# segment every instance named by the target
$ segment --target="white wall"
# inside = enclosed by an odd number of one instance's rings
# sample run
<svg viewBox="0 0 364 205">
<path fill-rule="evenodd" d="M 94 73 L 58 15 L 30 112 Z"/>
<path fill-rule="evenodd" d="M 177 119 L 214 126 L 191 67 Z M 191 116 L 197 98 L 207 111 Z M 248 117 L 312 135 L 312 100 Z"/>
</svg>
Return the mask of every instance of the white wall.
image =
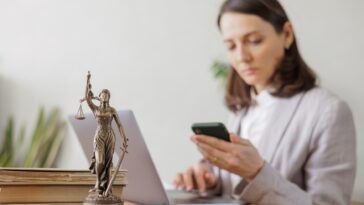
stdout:
<svg viewBox="0 0 364 205">
<path fill-rule="evenodd" d="M 31 128 L 39 107 L 43 104 L 47 107 L 58 106 L 62 109 L 64 115 L 76 113 L 78 106 L 78 99 L 82 97 L 87 69 L 92 71 L 95 92 L 108 87 L 112 94 L 111 102 L 113 107 L 133 109 L 135 113 L 162 178 L 166 181 L 171 181 L 175 173 L 199 159 L 199 155 L 189 140 L 191 123 L 197 121 L 225 121 L 227 112 L 223 105 L 222 92 L 218 83 L 212 77 L 209 68 L 214 58 L 225 56 L 225 51 L 216 27 L 216 16 L 221 0 L 187 0 L 179 1 L 157 0 L 132 1 L 112 0 L 105 1 L 89 0 L 0 0 L 0 128 L 2 129 L 8 115 L 12 113 L 16 116 L 18 124 L 25 123 Z M 310 0 L 306 1 L 292 0 L 283 1 L 293 22 L 304 57 L 319 74 L 323 85 L 336 93 L 347 101 L 353 110 L 358 134 L 358 159 L 359 165 L 354 196 L 356 200 L 364 201 L 364 185 L 358 182 L 364 180 L 364 150 L 360 149 L 364 144 L 362 137 L 364 117 L 363 107 L 364 99 L 363 92 L 358 90 L 364 85 L 362 78 L 364 74 L 361 61 L 364 56 L 364 29 L 362 21 L 364 17 L 364 0 Z M 87 168 L 86 160 L 72 130 L 69 130 L 58 166 L 66 168 Z"/>
</svg>

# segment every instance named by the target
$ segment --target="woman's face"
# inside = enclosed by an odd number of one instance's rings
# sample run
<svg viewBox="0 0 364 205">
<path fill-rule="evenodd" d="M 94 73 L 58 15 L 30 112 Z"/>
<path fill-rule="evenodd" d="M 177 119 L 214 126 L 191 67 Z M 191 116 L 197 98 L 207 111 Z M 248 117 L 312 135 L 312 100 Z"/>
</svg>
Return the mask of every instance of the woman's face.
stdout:
<svg viewBox="0 0 364 205">
<path fill-rule="evenodd" d="M 277 66 L 281 61 L 284 55 L 284 51 L 285 47 L 289 46 L 293 39 L 293 35 L 291 25 L 287 22 L 284 27 L 282 32 L 278 34 L 272 25 L 258 16 L 254 15 L 231 12 L 226 12 L 221 18 L 220 23 L 220 27 L 223 39 L 228 49 L 228 54 L 231 65 L 236 70 L 239 75 L 247 84 L 253 86 L 258 93 L 269 86 L 270 80 Z"/>
</svg>

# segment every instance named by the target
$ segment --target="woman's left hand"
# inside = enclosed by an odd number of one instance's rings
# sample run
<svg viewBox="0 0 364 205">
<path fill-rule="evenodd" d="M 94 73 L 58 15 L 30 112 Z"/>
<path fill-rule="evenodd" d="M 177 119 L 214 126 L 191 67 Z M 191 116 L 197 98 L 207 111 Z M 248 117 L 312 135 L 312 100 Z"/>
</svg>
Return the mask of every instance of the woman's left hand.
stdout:
<svg viewBox="0 0 364 205">
<path fill-rule="evenodd" d="M 228 142 L 211 137 L 203 135 L 196 135 L 192 136 L 192 140 L 197 146 L 199 150 L 206 159 L 210 161 L 210 163 L 218 167 L 240 176 L 249 181 L 255 178 L 264 164 L 264 161 L 259 154 L 255 147 L 251 144 L 249 140 L 243 139 L 233 133 L 230 133 L 230 142 Z"/>
</svg>

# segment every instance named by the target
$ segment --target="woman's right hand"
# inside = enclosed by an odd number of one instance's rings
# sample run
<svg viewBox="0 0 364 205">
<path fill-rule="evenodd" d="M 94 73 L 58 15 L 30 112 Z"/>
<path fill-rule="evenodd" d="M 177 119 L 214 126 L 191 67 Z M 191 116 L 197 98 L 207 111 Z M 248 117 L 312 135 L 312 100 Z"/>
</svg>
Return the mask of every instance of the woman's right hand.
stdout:
<svg viewBox="0 0 364 205">
<path fill-rule="evenodd" d="M 209 167 L 206 163 L 202 162 L 201 162 L 197 164 L 197 165 L 189 167 L 186 171 L 177 174 L 173 182 L 174 186 L 177 188 L 182 188 L 186 190 L 187 191 L 197 190 L 200 192 L 204 192 L 208 189 L 210 189 L 216 186 L 217 182 L 217 176 L 212 172 L 211 167 Z"/>
</svg>

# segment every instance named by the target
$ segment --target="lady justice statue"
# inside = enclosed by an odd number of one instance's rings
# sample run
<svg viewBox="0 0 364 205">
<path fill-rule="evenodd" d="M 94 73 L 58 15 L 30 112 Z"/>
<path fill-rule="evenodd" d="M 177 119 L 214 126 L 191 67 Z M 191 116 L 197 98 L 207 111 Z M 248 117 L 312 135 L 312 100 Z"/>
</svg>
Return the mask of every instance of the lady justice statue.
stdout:
<svg viewBox="0 0 364 205">
<path fill-rule="evenodd" d="M 118 114 L 114 108 L 109 105 L 110 95 L 109 90 L 105 89 L 102 90 L 98 97 L 94 97 L 91 87 L 92 87 L 90 81 L 91 75 L 89 70 L 87 77 L 87 81 L 85 94 L 85 98 L 81 99 L 79 103 L 86 101 L 89 107 L 93 113 L 97 122 L 97 127 L 94 139 L 94 150 L 90 167 L 91 172 L 97 175 L 96 183 L 93 189 L 90 190 L 88 195 L 84 201 L 84 204 L 123 204 L 122 200 L 118 197 L 111 195 L 111 187 L 114 181 L 124 157 L 125 153 L 127 153 L 128 141 Z M 115 120 L 123 142 L 122 152 L 115 170 L 113 176 L 111 177 L 112 160 L 115 146 L 115 135 L 112 126 L 112 121 Z M 77 119 L 85 119 L 81 104 L 79 110 L 76 116 Z M 98 106 L 94 104 L 92 100 L 97 100 L 101 103 Z"/>
</svg>

